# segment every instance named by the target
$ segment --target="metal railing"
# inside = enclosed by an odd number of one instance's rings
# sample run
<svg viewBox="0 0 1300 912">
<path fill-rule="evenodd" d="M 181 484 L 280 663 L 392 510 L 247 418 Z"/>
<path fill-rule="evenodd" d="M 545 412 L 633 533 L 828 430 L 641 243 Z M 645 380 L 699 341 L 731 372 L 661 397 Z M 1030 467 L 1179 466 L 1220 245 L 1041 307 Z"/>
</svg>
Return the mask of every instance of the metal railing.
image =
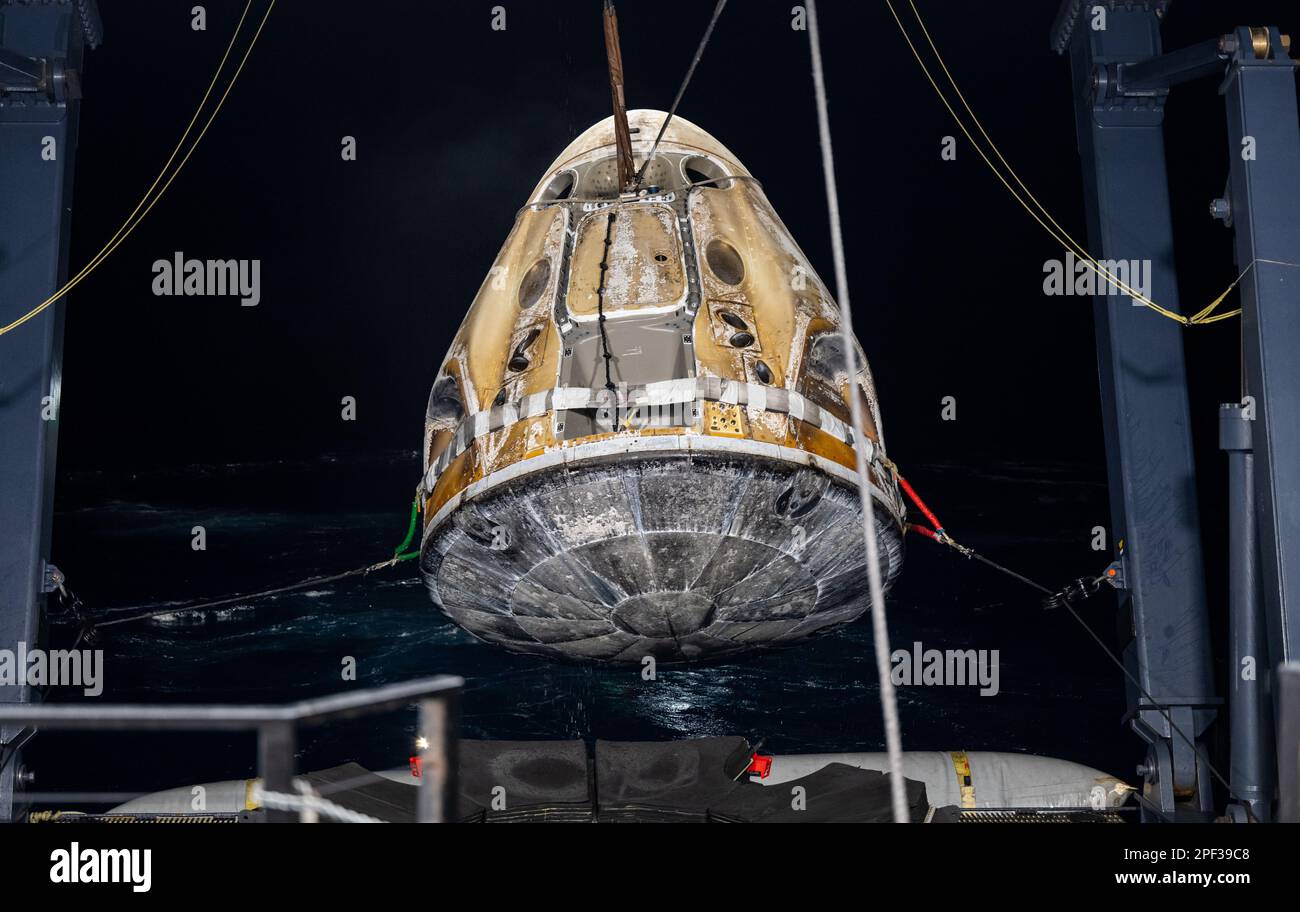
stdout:
<svg viewBox="0 0 1300 912">
<path fill-rule="evenodd" d="M 294 792 L 298 727 L 356 718 L 418 704 L 422 737 L 420 753 L 421 769 L 417 815 L 419 822 L 439 822 L 456 816 L 460 704 L 464 680 L 455 676 L 435 676 L 349 693 L 279 705 L 180 705 L 0 704 L 0 724 L 11 723 L 40 730 L 177 731 L 252 731 L 257 733 L 257 766 L 264 792 L 287 794 Z M 266 808 L 265 818 L 269 823 L 295 820 L 293 811 Z"/>
</svg>

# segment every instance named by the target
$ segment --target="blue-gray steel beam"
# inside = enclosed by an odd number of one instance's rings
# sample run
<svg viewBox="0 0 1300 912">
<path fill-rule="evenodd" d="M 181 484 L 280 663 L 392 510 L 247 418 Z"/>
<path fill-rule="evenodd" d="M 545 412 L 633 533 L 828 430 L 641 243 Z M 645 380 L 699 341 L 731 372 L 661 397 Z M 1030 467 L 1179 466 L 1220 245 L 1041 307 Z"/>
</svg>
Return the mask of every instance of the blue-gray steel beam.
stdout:
<svg viewBox="0 0 1300 912">
<path fill-rule="evenodd" d="M 1222 49 L 1220 39 L 1212 39 L 1191 47 L 1164 54 L 1146 61 L 1115 67 L 1115 82 L 1118 92 L 1126 95 L 1143 94 L 1156 94 L 1176 84 L 1212 74 L 1223 74 L 1229 54 Z"/>
<path fill-rule="evenodd" d="M 1234 228 L 1237 261 L 1241 269 L 1254 264 L 1240 285 L 1246 393 L 1255 401 L 1254 451 L 1257 520 L 1271 665 L 1300 660 L 1300 267 L 1277 265 L 1281 262 L 1300 264 L 1300 127 L 1297 123 L 1295 68 L 1276 28 L 1269 29 L 1266 56 L 1259 57 L 1249 29 L 1237 29 L 1235 54 L 1223 87 L 1228 116 L 1230 156 L 1229 204 Z"/>
<path fill-rule="evenodd" d="M 1287 663 L 1278 669 L 1278 704 L 1280 709 L 1278 742 L 1279 804 L 1278 821 L 1285 823 L 1300 823 L 1300 663 Z"/>
<path fill-rule="evenodd" d="M 1269 685 L 1271 674 L 1266 658 L 1267 644 L 1260 585 L 1252 444 L 1253 422 L 1243 405 L 1227 404 L 1220 406 L 1220 447 L 1228 454 L 1229 610 L 1228 692 L 1231 752 L 1230 781 L 1233 796 L 1249 808 L 1252 817 L 1262 822 L 1270 821 L 1275 782 L 1274 767 L 1273 708 Z"/>
<path fill-rule="evenodd" d="M 46 562 L 49 558 L 57 432 L 57 406 L 60 389 L 64 310 L 62 301 L 0 339 L 0 649 L 15 649 L 18 642 L 38 644 Z M 77 85 L 75 77 L 48 91 L 0 93 L 0 325 L 7 325 L 55 292 L 66 278 L 72 179 L 77 134 L 77 101 L 66 97 L 66 90 Z M 82 12 L 94 4 L 80 0 L 70 4 L 0 4 L 0 37 L 6 49 L 24 57 L 63 62 L 63 69 L 80 70 L 85 33 Z M 11 757 L 0 771 L 0 822 L 11 818 L 15 806 L 15 777 L 20 761 Z M 26 686 L 0 686 L 0 702 L 24 702 L 34 697 Z M 0 726 L 0 741 L 13 740 L 19 729 Z"/>
<path fill-rule="evenodd" d="M 1144 689 L 1169 711 L 1188 738 L 1195 738 L 1212 722 L 1215 702 L 1181 326 L 1120 294 L 1096 296 L 1094 309 L 1114 540 L 1123 541 L 1122 562 L 1133 637 L 1124 659 Z M 1178 304 L 1163 133 L 1163 97 L 1105 98 L 1105 83 L 1094 78 L 1112 65 L 1146 60 L 1161 53 L 1158 12 L 1165 4 L 1083 4 L 1067 0 L 1057 31 L 1057 44 L 1070 52 L 1091 254 L 1099 260 L 1137 260 L 1149 266 L 1149 297 L 1174 311 Z M 1130 684 L 1127 698 L 1133 727 L 1153 748 L 1148 765 L 1152 796 L 1169 813 L 1179 804 L 1210 811 L 1213 799 L 1202 787 L 1201 757 Z M 1104 29 L 1093 14 L 1096 5 L 1105 7 Z"/>
</svg>

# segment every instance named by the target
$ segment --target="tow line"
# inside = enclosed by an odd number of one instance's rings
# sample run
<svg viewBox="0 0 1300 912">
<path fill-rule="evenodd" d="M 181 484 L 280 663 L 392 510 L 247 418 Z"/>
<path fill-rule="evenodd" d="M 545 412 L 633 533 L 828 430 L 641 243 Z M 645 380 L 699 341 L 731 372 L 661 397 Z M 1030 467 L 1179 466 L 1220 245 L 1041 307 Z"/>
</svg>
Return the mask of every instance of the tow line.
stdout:
<svg viewBox="0 0 1300 912">
<path fill-rule="evenodd" d="M 421 498 L 418 492 L 412 502 L 408 528 L 404 539 L 389 558 L 353 569 L 323 576 L 315 576 L 287 585 L 260 591 L 222 597 L 218 599 L 158 609 L 142 610 L 143 606 L 115 609 L 107 616 L 96 617 L 85 610 L 82 600 L 70 591 L 63 582 L 59 582 L 57 589 L 67 608 L 64 614 L 51 619 L 55 621 L 73 620 L 81 627 L 77 642 L 94 640 L 96 629 L 169 615 L 198 611 L 258 600 L 268 597 L 386 569 L 419 556 L 419 549 L 409 550 L 417 532 Z"/>
<path fill-rule="evenodd" d="M 1111 649 L 1076 610 L 1076 605 L 1096 595 L 1104 582 L 1118 588 L 1116 567 L 1112 565 L 1097 576 L 1080 577 L 1061 589 L 1053 590 L 976 552 L 954 540 L 932 510 L 926 505 L 909 482 L 900 474 L 895 464 L 887 461 L 885 465 L 893 474 L 902 490 L 915 507 L 932 524 L 908 523 L 906 529 L 950 548 L 968 559 L 973 559 L 1044 594 L 1042 605 L 1045 609 L 1065 608 L 1083 629 L 1142 696 L 1146 703 L 1142 708 L 1156 709 L 1183 741 L 1205 761 L 1207 768 L 1234 800 L 1241 800 L 1233 791 L 1228 781 L 1214 766 L 1201 748 L 1174 721 L 1167 707 L 1156 701 Z M 1166 816 L 1139 795 L 1139 801 L 1161 816 Z"/>
</svg>

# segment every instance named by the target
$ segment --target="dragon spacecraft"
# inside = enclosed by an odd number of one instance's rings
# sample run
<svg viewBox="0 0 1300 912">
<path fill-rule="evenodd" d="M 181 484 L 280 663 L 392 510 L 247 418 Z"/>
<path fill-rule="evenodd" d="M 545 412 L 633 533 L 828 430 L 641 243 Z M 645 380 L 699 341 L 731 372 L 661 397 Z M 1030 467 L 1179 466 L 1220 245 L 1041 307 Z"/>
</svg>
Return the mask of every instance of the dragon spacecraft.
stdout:
<svg viewBox="0 0 1300 912">
<path fill-rule="evenodd" d="M 798 642 L 858 618 L 870 605 L 848 396 L 861 396 L 883 577 L 890 583 L 901 568 L 904 509 L 885 454 L 877 397 L 859 345 L 857 376 L 848 377 L 838 307 L 754 179 L 735 156 L 704 130 L 679 117 L 654 110 L 637 110 L 596 123 L 561 153 L 532 192 L 451 345 L 429 397 L 423 448 L 421 574 L 434 601 L 458 624 L 482 640 L 516 651 L 598 663 L 704 660 Z"/>
</svg>

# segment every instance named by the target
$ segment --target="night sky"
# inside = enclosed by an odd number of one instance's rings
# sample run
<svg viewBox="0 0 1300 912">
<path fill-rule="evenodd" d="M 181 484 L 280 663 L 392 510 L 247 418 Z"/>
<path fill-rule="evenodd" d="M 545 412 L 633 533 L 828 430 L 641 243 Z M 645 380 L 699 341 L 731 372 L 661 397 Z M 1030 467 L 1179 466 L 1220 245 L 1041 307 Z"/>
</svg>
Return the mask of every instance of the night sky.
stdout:
<svg viewBox="0 0 1300 912">
<path fill-rule="evenodd" d="M 507 2 L 507 30 L 491 30 L 492 3 L 424 3 L 369 0 L 362 8 L 280 0 L 236 87 L 188 165 L 138 230 L 70 297 L 60 444 L 60 472 L 271 461 L 419 448 L 426 396 L 446 348 L 530 189 L 572 137 L 610 112 L 599 2 Z M 856 327 L 876 377 L 892 457 L 903 467 L 942 463 L 990 469 L 1022 461 L 1074 463 L 1104 474 L 1091 304 L 1086 299 L 1043 297 L 1043 263 L 1062 252 L 1007 194 L 963 140 L 955 162 L 940 161 L 941 138 L 956 131 L 879 3 L 826 2 L 821 17 Z M 74 271 L 101 247 L 157 173 L 200 99 L 242 8 L 242 2 L 209 2 L 207 31 L 191 30 L 190 2 L 118 2 L 102 3 L 106 42 L 86 59 L 71 257 Z M 790 3 L 732 0 L 679 109 L 742 158 L 823 277 L 832 276 L 806 32 L 791 30 Z M 1030 187 L 1076 237 L 1086 236 L 1067 62 L 1047 47 L 1056 1 L 969 5 L 921 0 L 917 3 L 970 102 Z M 1208 217 L 1205 204 L 1224 189 L 1227 155 L 1223 106 L 1212 77 L 1176 89 L 1168 105 L 1167 131 L 1181 295 L 1187 311 L 1209 301 L 1236 276 L 1229 232 Z M 668 107 L 709 17 L 712 3 L 624 0 L 618 4 L 629 107 Z M 1215 440 L 1217 404 L 1238 399 L 1238 323 L 1227 321 L 1185 333 L 1209 552 L 1221 532 L 1222 460 Z M 261 304 L 242 308 L 235 298 L 155 297 L 150 264 L 178 251 L 190 257 L 261 259 Z M 1169 50 L 1263 20 L 1296 30 L 1293 4 L 1176 2 L 1163 32 Z M 377 505 L 405 503 L 416 477 L 357 479 Z M 356 397 L 358 421 L 340 420 L 343 396 Z M 939 418 L 944 396 L 957 397 L 958 421 Z M 356 136 L 358 160 L 342 161 L 340 140 Z"/>
</svg>

